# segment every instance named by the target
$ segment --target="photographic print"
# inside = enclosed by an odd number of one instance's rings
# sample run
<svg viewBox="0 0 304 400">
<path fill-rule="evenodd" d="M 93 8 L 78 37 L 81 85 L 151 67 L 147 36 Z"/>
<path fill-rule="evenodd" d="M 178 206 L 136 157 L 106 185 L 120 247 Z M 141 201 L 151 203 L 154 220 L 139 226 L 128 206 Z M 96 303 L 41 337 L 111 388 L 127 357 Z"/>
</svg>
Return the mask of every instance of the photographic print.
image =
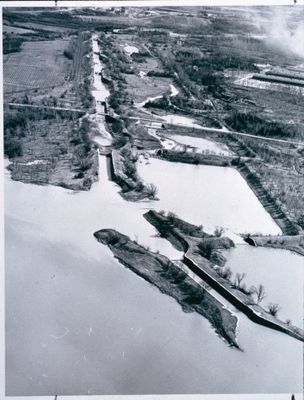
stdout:
<svg viewBox="0 0 304 400">
<path fill-rule="evenodd" d="M 79 7 L 76 3 L 63 7 L 58 3 L 49 7 L 2 7 L 5 266 L 5 393 L 9 396 L 122 395 L 208 395 L 285 394 L 284 399 L 297 399 L 303 391 L 304 155 L 303 97 L 304 93 L 304 31 L 303 6 L 183 6 L 140 3 L 136 6 L 114 4 Z"/>
</svg>

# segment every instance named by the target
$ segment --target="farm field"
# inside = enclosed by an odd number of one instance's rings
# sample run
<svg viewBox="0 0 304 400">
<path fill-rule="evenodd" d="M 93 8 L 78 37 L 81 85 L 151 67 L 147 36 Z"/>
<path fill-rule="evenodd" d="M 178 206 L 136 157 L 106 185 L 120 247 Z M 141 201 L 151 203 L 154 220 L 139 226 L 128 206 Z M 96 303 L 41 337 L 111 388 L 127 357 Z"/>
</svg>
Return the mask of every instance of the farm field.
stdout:
<svg viewBox="0 0 304 400">
<path fill-rule="evenodd" d="M 75 32 L 75 35 L 63 34 L 68 29 L 54 26 L 51 33 L 42 32 L 40 24 L 35 24 L 27 26 L 26 22 L 20 21 L 17 16 L 16 26 L 12 24 L 5 34 L 6 46 L 6 53 L 3 57 L 4 79 L 5 124 L 4 133 L 5 153 L 12 162 L 10 167 L 13 179 L 42 184 L 50 183 L 54 185 L 86 190 L 96 178 L 96 165 L 95 152 L 88 142 L 87 132 L 89 128 L 88 122 L 79 137 L 78 130 L 81 126 L 81 117 L 91 108 L 90 93 L 91 57 L 90 36 L 84 31 Z M 62 112 L 54 111 L 54 107 L 73 109 L 83 109 L 83 112 L 66 111 Z M 24 32 L 24 25 L 33 30 L 26 36 L 21 36 Z M 21 106 L 11 107 L 8 103 L 25 104 L 28 108 Z M 81 167 L 80 162 L 86 159 L 85 165 Z M 43 108 L 37 108 L 41 104 Z"/>
<path fill-rule="evenodd" d="M 54 41 L 28 42 L 24 43 L 21 51 L 17 53 L 12 53 L 4 56 L 4 89 L 5 93 L 13 93 L 21 90 L 52 87 L 63 85 L 65 82 L 69 68 L 70 62 L 64 57 L 63 53 L 68 44 L 68 40 L 63 39 Z"/>
<path fill-rule="evenodd" d="M 34 30 L 33 30 L 26 28 L 22 28 L 13 26 L 3 25 L 3 31 L 7 33 L 19 34 L 23 35 L 21 34 L 35 33 Z"/>
<path fill-rule="evenodd" d="M 71 31 L 71 28 L 66 28 L 62 26 L 57 26 L 44 24 L 44 23 L 23 22 L 19 24 L 21 25 L 19 26 L 29 29 L 43 30 L 52 32 L 56 32 L 63 33 L 69 31 Z"/>
</svg>

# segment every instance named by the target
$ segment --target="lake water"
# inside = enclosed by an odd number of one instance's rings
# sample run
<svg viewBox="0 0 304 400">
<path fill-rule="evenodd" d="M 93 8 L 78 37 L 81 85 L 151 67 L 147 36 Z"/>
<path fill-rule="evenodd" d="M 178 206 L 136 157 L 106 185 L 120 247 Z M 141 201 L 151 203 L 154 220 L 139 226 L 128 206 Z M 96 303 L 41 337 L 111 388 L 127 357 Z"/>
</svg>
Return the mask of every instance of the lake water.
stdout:
<svg viewBox="0 0 304 400">
<path fill-rule="evenodd" d="M 204 138 L 174 134 L 175 135 L 170 135 L 170 139 L 171 138 L 177 142 L 189 146 L 193 147 L 197 150 L 202 153 L 207 153 L 219 155 L 223 155 L 227 156 L 232 155 L 232 153 L 228 148 L 228 147 L 224 145 Z"/>
<path fill-rule="evenodd" d="M 157 185 L 159 201 L 153 205 L 159 210 L 172 211 L 182 218 L 195 224 L 203 224 L 206 231 L 213 232 L 217 226 L 224 227 L 231 236 L 242 233 L 280 234 L 281 230 L 262 206 L 243 178 L 237 170 L 227 167 L 219 167 L 178 163 L 173 163 L 157 159 L 151 158 L 148 163 L 144 162 L 138 163 L 138 172 L 145 181 Z"/>
<path fill-rule="evenodd" d="M 94 394 L 209 393 L 285 393 L 300 392 L 302 388 L 302 343 L 285 335 L 254 324 L 231 307 L 239 318 L 239 342 L 245 352 L 230 349 L 213 331 L 206 319 L 196 314 L 186 314 L 176 302 L 118 263 L 107 248 L 94 239 L 93 232 L 102 228 L 115 228 L 175 259 L 181 256 L 166 240 L 155 237 L 155 230 L 141 215 L 151 207 L 170 209 L 197 223 L 221 224 L 221 216 L 212 222 L 208 215 L 222 214 L 213 195 L 218 179 L 222 179 L 223 190 L 222 197 L 228 204 L 232 198 L 227 197 L 225 180 L 235 184 L 241 183 L 223 168 L 219 174 L 216 167 L 192 169 L 192 181 L 182 184 L 184 179 L 190 178 L 190 169 L 153 159 L 150 165 L 140 165 L 140 171 L 146 178 L 154 176 L 151 170 L 158 174 L 159 202 L 130 203 L 123 200 L 118 193 L 119 188 L 107 179 L 106 158 L 100 157 L 100 179 L 89 192 L 74 193 L 66 189 L 49 186 L 38 186 L 12 181 L 6 172 L 5 181 L 6 343 L 6 391 L 8 395 Z M 266 214 L 254 208 L 242 223 L 235 217 L 230 219 L 231 227 L 250 228 L 259 222 L 266 230 L 276 230 Z M 189 189 L 191 185 L 212 198 L 208 203 L 191 202 L 183 190 Z M 209 177 L 209 186 L 205 188 L 203 177 Z M 175 202 L 168 202 L 170 188 Z M 252 205 L 247 199 L 243 191 L 241 199 Z M 168 176 L 166 189 L 162 175 Z"/>
<path fill-rule="evenodd" d="M 184 116 L 176 114 L 169 114 L 160 117 L 165 121 L 165 122 L 178 125 L 178 124 L 183 125 L 190 127 L 197 128 L 202 128 L 202 126 L 197 123 L 194 119 Z"/>
<path fill-rule="evenodd" d="M 243 281 L 248 288 L 253 285 L 256 287 L 260 284 L 264 285 L 266 296 L 261 305 L 267 309 L 269 303 L 275 303 L 279 305 L 280 309 L 277 317 L 283 321 L 290 319 L 293 325 L 303 328 L 303 296 L 304 268 L 303 257 L 295 253 L 292 253 L 286 250 L 266 248 L 257 248 L 245 245 L 243 245 L 224 253 L 227 259 L 226 265 L 230 267 L 234 274 L 238 272 L 247 274 Z"/>
</svg>

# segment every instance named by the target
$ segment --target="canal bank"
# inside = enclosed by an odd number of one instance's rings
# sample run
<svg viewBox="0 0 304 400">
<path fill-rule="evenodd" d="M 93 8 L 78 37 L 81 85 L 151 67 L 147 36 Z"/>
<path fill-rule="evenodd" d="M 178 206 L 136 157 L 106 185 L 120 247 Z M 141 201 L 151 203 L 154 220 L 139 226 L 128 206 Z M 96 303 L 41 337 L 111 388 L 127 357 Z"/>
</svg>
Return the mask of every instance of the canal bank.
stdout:
<svg viewBox="0 0 304 400">
<path fill-rule="evenodd" d="M 183 262 L 198 276 L 202 279 L 250 319 L 254 322 L 279 331 L 291 336 L 301 341 L 304 341 L 304 333 L 301 329 L 291 325 L 291 323 L 285 323 L 269 313 L 256 302 L 249 293 L 247 294 L 244 288 L 241 290 L 232 283 L 230 279 L 226 279 L 219 274 L 212 263 L 199 253 L 199 240 L 204 240 L 195 234 L 188 235 L 183 232 L 182 228 L 178 228 L 179 225 L 183 226 L 187 224 L 179 219 L 177 224 L 174 224 L 170 215 L 166 216 L 151 210 L 144 216 L 162 235 L 170 240 L 170 242 L 178 248 L 182 247 L 184 252 Z M 207 239 L 215 252 L 215 241 L 224 241 L 225 238 L 219 238 L 215 236 Z M 221 247 L 226 248 L 224 242 Z M 180 245 L 176 246 L 176 240 Z M 189 231 L 188 225 L 186 230 Z"/>
<path fill-rule="evenodd" d="M 56 383 L 59 394 L 87 394 L 92 387 L 97 394 L 149 394 L 157 388 L 158 393 L 234 393 L 255 392 L 258 386 L 263 393 L 284 392 L 300 392 L 302 385 L 302 344 L 294 339 L 253 323 L 234 310 L 238 317 L 239 343 L 244 352 L 233 351 L 223 342 L 219 341 L 206 320 L 199 315 L 184 313 L 177 303 L 131 272 L 119 265 L 107 248 L 97 243 L 92 234 L 100 228 L 113 228 L 172 259 L 179 259 L 183 256 L 166 240 L 159 238 L 153 228 L 142 216 L 147 207 L 155 206 L 159 210 L 159 202 L 139 203 L 126 202 L 118 195 L 119 187 L 107 178 L 106 158 L 100 156 L 99 180 L 89 192 L 78 193 L 50 186 L 38 186 L 12 181 L 7 174 L 5 183 L 6 209 L 6 281 L 7 393 L 11 395 L 48 395 Z M 142 362 L 148 358 L 151 373 L 143 372 Z M 237 382 L 234 378 L 243 374 L 247 370 L 245 379 Z M 214 379 L 214 370 L 223 377 L 219 381 Z M 195 222 L 203 222 L 201 214 L 197 212 Z M 61 379 L 67 370 L 72 371 L 68 379 Z M 61 339 L 53 339 L 66 332 L 66 327 L 70 332 Z M 53 362 L 49 363 L 50 352 Z M 18 298 L 13 294 L 18 290 Z"/>
</svg>

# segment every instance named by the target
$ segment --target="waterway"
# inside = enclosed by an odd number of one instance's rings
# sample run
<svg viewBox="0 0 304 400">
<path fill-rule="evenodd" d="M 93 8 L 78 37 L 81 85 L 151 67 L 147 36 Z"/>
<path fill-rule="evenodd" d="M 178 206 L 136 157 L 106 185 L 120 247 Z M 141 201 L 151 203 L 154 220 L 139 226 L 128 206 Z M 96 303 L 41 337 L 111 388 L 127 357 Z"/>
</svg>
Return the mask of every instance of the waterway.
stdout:
<svg viewBox="0 0 304 400">
<path fill-rule="evenodd" d="M 225 167 L 219 167 L 178 163 L 173 163 L 162 160 L 151 158 L 149 162 L 138 162 L 138 171 L 141 177 L 147 182 L 155 184 L 158 190 L 159 201 L 154 204 L 159 210 L 172 211 L 187 221 L 197 224 L 203 224 L 205 230 L 212 233 L 217 226 L 225 228 L 227 234 L 233 236 L 244 233 L 280 234 L 281 230 L 262 206 L 243 178 L 236 169 Z"/>
<path fill-rule="evenodd" d="M 171 163 L 155 159 L 138 164 L 139 172 L 146 181 L 156 183 L 159 201 L 134 203 L 124 201 L 118 193 L 120 188 L 108 179 L 106 158 L 99 155 L 99 179 L 88 192 L 73 192 L 59 187 L 25 184 L 11 180 L 9 173 L 5 173 L 5 221 L 6 395 L 139 394 L 212 393 L 282 393 L 301 392 L 303 380 L 302 343 L 286 335 L 254 324 L 232 307 L 228 305 L 239 317 L 239 342 L 244 352 L 232 349 L 216 335 L 206 319 L 199 315 L 184 313 L 177 303 L 116 261 L 107 247 L 97 242 L 92 234 L 98 229 L 113 228 L 175 260 L 182 256 L 167 241 L 158 237 L 155 230 L 141 215 L 150 208 L 170 210 L 189 221 L 200 224 L 212 231 L 217 226 L 224 226 L 232 233 L 261 231 L 274 234 L 280 231 L 238 173 L 232 169 Z M 272 264 L 280 263 L 281 253 L 273 251 Z M 283 264 L 294 263 L 293 259 L 288 252 Z"/>
<path fill-rule="evenodd" d="M 173 124 L 178 125 L 178 124 L 194 128 L 202 128 L 202 126 L 197 123 L 194 119 L 184 116 L 176 114 L 169 114 L 160 117 L 164 120 L 164 121 L 170 124 Z"/>
<path fill-rule="evenodd" d="M 231 269 L 235 276 L 237 272 L 246 274 L 243 281 L 248 288 L 252 285 L 256 287 L 260 284 L 264 285 L 266 296 L 261 305 L 267 309 L 269 303 L 278 304 L 280 308 L 277 315 L 282 321 L 290 320 L 296 326 L 303 328 L 303 294 L 304 270 L 303 257 L 297 254 L 286 250 L 266 248 L 257 248 L 245 245 L 241 245 L 234 249 L 224 253 L 227 259 L 227 264 Z"/>
<path fill-rule="evenodd" d="M 207 139 L 199 137 L 187 136 L 176 134 L 170 136 L 170 138 L 179 143 L 193 147 L 197 151 L 201 153 L 205 153 L 218 155 L 231 156 L 232 152 L 228 148 L 227 146 Z"/>
<path fill-rule="evenodd" d="M 65 394 L 120 394 L 189 393 L 300 392 L 302 383 L 302 344 L 286 335 L 258 326 L 239 313 L 239 342 L 245 352 L 230 349 L 214 332 L 205 318 L 195 314 L 185 314 L 177 303 L 118 263 L 107 248 L 94 239 L 93 232 L 102 228 L 114 228 L 173 258 L 181 256 L 163 239 L 157 238 L 153 229 L 141 215 L 155 203 L 126 203 L 118 193 L 119 188 L 107 179 L 105 158 L 100 157 L 100 179 L 89 192 L 76 193 L 60 188 L 49 186 L 44 187 L 12 181 L 7 174 L 5 179 L 6 323 L 6 389 L 8 395 L 44 395 L 56 393 Z M 197 210 L 195 221 L 203 224 L 202 214 Z M 218 205 L 209 203 L 209 212 Z M 176 196 L 175 203 L 181 204 L 181 197 Z M 173 179 L 172 170 L 168 169 L 168 177 Z M 174 211 L 182 211 L 176 204 Z"/>
<path fill-rule="evenodd" d="M 90 119 L 95 123 L 96 127 L 96 133 L 93 139 L 96 143 L 102 146 L 106 146 L 112 144 L 112 137 L 108 132 L 106 128 L 104 118 L 101 114 L 104 113 L 104 103 L 106 99 L 110 93 L 102 82 L 101 79 L 101 75 L 103 68 L 98 55 L 99 51 L 99 48 L 97 40 L 97 36 L 96 34 L 92 36 L 93 62 L 93 86 L 92 95 L 95 100 L 95 113 L 90 115 Z"/>
</svg>

